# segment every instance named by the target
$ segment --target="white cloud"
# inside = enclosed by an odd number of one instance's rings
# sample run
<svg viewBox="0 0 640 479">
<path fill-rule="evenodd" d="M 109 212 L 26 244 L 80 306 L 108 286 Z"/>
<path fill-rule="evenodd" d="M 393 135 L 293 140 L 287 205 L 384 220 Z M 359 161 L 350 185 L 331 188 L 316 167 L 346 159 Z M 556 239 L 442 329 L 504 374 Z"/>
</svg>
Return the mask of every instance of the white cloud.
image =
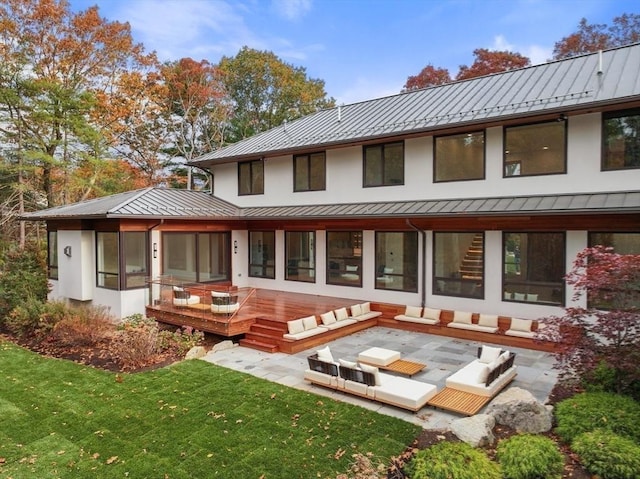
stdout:
<svg viewBox="0 0 640 479">
<path fill-rule="evenodd" d="M 515 45 L 507 41 L 506 37 L 502 35 L 496 35 L 494 39 L 493 45 L 490 47 L 492 50 L 507 51 L 518 53 L 529 58 L 532 65 L 536 65 L 547 62 L 552 56 L 553 48 L 540 46 L 535 44 L 522 46 Z"/>
<path fill-rule="evenodd" d="M 272 5 L 277 14 L 289 20 L 296 20 L 302 17 L 311 10 L 312 3 L 311 0 L 273 0 Z"/>
<path fill-rule="evenodd" d="M 350 83 L 348 88 L 335 96 L 337 105 L 346 104 L 350 104 L 388 96 L 399 94 L 402 88 L 403 83 L 399 85 L 390 83 L 374 82 L 369 78 L 359 77 Z"/>
<path fill-rule="evenodd" d="M 511 43 L 509 43 L 503 35 L 498 35 L 494 37 L 494 41 L 492 47 L 489 49 L 500 51 L 513 51 L 514 47 Z"/>
</svg>

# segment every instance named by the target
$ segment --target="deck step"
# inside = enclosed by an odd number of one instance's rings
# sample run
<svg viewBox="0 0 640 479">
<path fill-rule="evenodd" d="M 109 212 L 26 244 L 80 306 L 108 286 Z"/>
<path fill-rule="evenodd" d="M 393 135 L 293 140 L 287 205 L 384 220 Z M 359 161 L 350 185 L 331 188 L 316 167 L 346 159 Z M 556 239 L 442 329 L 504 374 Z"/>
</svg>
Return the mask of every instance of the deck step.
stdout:
<svg viewBox="0 0 640 479">
<path fill-rule="evenodd" d="M 239 341 L 240 346 L 242 346 L 271 353 L 278 352 L 278 345 L 261 341 L 254 339 L 245 337 Z"/>
<path fill-rule="evenodd" d="M 276 338 L 282 338 L 283 332 L 287 332 L 281 328 L 276 327 L 267 325 L 263 323 L 264 324 L 258 324 L 256 323 L 251 326 L 250 331 L 251 333 L 255 333 Z"/>
</svg>

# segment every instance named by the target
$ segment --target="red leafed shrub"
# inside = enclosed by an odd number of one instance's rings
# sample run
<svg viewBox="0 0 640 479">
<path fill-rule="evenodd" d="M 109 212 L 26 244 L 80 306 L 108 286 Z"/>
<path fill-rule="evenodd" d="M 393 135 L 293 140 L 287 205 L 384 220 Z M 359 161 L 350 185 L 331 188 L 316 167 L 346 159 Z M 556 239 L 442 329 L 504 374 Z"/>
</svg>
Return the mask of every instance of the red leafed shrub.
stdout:
<svg viewBox="0 0 640 479">
<path fill-rule="evenodd" d="M 115 325 L 112 318 L 108 313 L 106 308 L 98 307 L 82 307 L 69 309 L 68 314 L 61 320 L 55 324 L 51 333 L 51 339 L 63 346 L 90 346 L 109 338 L 115 329 Z"/>
</svg>

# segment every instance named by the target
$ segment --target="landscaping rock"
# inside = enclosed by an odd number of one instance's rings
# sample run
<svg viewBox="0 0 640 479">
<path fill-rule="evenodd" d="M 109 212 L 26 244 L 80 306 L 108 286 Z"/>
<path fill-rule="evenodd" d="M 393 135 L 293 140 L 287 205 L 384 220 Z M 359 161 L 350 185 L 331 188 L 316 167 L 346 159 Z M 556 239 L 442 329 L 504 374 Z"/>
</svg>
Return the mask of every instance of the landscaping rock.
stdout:
<svg viewBox="0 0 640 479">
<path fill-rule="evenodd" d="M 186 359 L 198 359 L 204 357 L 206 354 L 206 349 L 202 346 L 194 346 L 186 353 L 185 358 Z"/>
<path fill-rule="evenodd" d="M 480 414 L 470 417 L 454 420 L 451 424 L 451 431 L 461 440 L 474 447 L 483 447 L 492 445 L 495 441 L 495 437 L 492 431 L 495 425 L 495 418 L 487 414 Z"/>
<path fill-rule="evenodd" d="M 235 344 L 230 340 L 225 340 L 216 344 L 212 347 L 211 352 L 215 352 L 220 351 L 231 349 L 238 346 L 239 345 Z"/>
<path fill-rule="evenodd" d="M 497 423 L 508 426 L 520 433 L 540 433 L 549 431 L 552 427 L 552 418 L 553 420 L 552 408 L 542 404 L 528 391 L 524 389 L 516 387 L 512 387 L 497 396 L 487 408 L 485 413 L 492 415 Z"/>
</svg>

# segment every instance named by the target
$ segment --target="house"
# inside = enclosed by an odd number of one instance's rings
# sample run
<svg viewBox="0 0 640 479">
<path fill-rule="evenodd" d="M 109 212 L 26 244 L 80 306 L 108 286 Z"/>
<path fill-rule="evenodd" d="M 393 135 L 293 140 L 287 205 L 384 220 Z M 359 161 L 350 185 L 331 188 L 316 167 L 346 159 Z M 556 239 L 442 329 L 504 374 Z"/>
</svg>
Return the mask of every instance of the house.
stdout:
<svg viewBox="0 0 640 479">
<path fill-rule="evenodd" d="M 151 188 L 26 214 L 22 219 L 47 221 L 51 297 L 107 306 L 119 317 L 141 312 L 159 296 L 156 279 L 166 277 L 186 283 L 210 283 L 367 300 L 531 318 L 560 314 L 572 301 L 572 292 L 563 279 L 579 250 L 594 244 L 607 244 L 624 253 L 640 253 L 640 43 L 568 59 L 320 111 L 200 157 L 190 164 L 212 175 L 213 193 Z"/>
</svg>

